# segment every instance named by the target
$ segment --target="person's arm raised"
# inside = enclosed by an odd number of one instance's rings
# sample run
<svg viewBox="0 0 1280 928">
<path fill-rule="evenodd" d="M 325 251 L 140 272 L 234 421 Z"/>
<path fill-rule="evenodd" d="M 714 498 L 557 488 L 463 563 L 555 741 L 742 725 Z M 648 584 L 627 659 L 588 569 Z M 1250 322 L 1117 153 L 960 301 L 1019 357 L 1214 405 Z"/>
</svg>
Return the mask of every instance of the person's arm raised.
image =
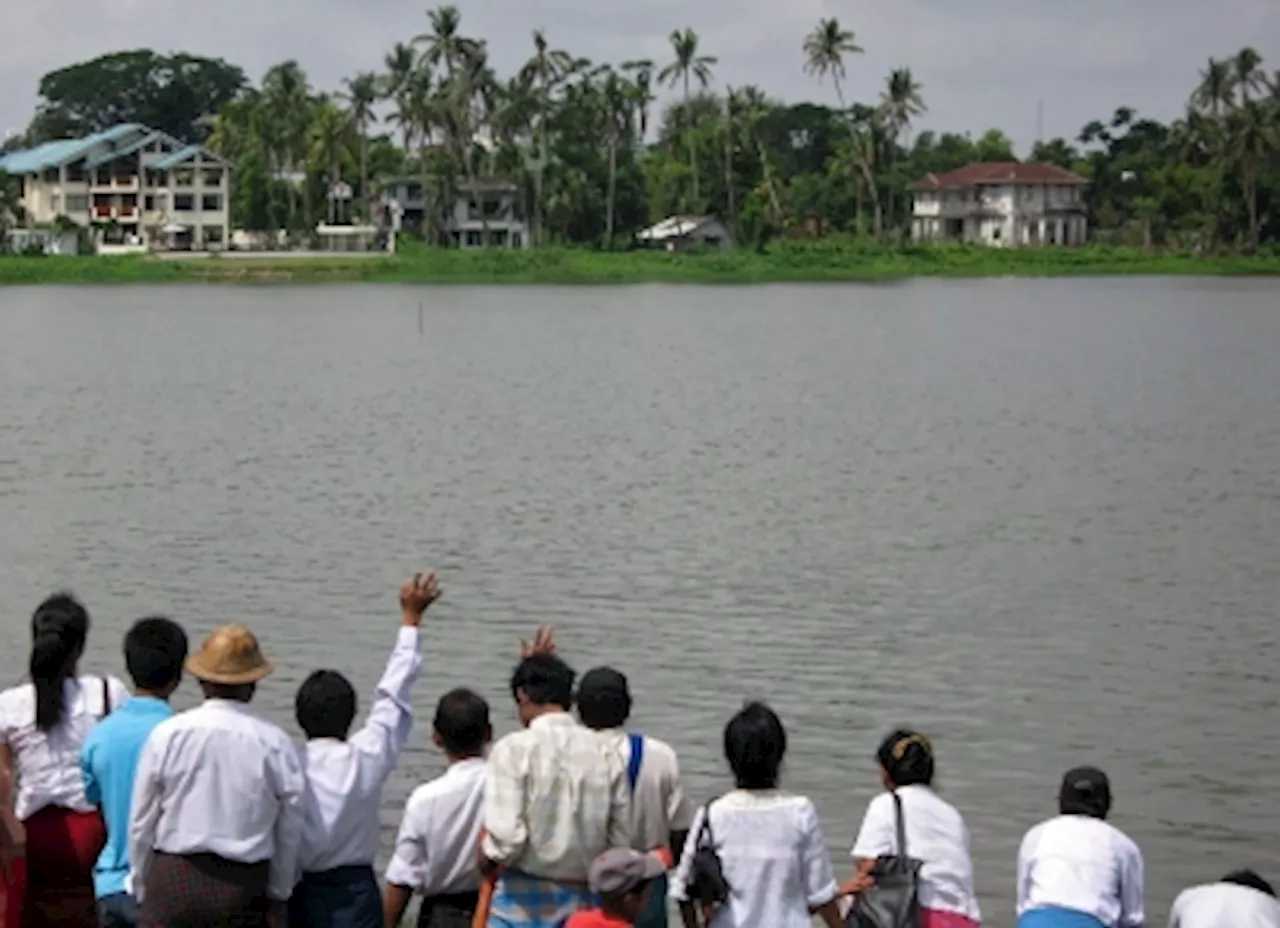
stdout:
<svg viewBox="0 0 1280 928">
<path fill-rule="evenodd" d="M 401 586 L 399 596 L 401 608 L 401 624 L 396 643 L 375 692 L 372 706 L 366 723 L 349 741 L 356 749 L 379 758 L 381 778 L 388 776 L 395 766 L 412 728 L 411 688 L 420 673 L 419 629 L 426 610 L 441 594 L 434 571 L 418 572 Z"/>
</svg>

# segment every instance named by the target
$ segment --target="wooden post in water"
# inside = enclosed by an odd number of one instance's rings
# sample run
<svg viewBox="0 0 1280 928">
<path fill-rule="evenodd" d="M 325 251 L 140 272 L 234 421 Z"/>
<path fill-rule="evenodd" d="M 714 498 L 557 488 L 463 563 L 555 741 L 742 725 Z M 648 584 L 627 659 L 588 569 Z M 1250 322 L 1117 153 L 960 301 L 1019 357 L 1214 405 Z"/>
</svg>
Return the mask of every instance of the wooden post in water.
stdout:
<svg viewBox="0 0 1280 928">
<path fill-rule="evenodd" d="M 420 301 L 418 308 L 418 331 L 420 338 L 424 332 L 424 326 L 423 305 Z"/>
</svg>

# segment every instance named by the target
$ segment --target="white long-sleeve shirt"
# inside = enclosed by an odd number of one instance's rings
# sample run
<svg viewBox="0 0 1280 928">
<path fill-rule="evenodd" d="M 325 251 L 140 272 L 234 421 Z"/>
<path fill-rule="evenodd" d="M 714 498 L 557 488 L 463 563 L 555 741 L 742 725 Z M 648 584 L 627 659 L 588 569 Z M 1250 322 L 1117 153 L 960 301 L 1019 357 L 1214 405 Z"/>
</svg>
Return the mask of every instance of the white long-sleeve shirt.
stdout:
<svg viewBox="0 0 1280 928">
<path fill-rule="evenodd" d="M 133 892 L 141 899 L 146 891 L 146 880 L 155 851 L 176 855 L 211 853 L 233 861 L 253 863 L 269 860 L 268 897 L 281 902 L 290 898 L 295 881 L 303 827 L 303 774 L 295 747 L 282 729 L 258 717 L 247 704 L 211 698 L 202 705 L 163 722 L 153 731 L 139 759 L 131 808 L 129 844 Z"/>
<path fill-rule="evenodd" d="M 1123 833 L 1104 821 L 1084 815 L 1062 815 L 1044 822 L 1029 831 L 1022 842 L 1018 858 L 1017 915 L 1040 908 L 1061 908 L 1089 914 L 1110 928 L 1140 928 L 1145 924 L 1143 859 L 1137 845 Z"/>
<path fill-rule="evenodd" d="M 300 867 L 303 872 L 319 872 L 345 866 L 373 864 L 379 849 L 379 811 L 383 785 L 395 767 L 410 734 L 413 718 L 410 690 L 420 671 L 419 629 L 402 626 L 375 695 L 366 724 L 346 741 L 316 738 L 299 747 L 307 783 L 304 802 L 305 822 Z"/>
<path fill-rule="evenodd" d="M 1249 887 L 1222 882 L 1186 889 L 1177 897 L 1172 907 L 1169 928 L 1280 928 L 1280 901 L 1266 893 Z"/>
</svg>

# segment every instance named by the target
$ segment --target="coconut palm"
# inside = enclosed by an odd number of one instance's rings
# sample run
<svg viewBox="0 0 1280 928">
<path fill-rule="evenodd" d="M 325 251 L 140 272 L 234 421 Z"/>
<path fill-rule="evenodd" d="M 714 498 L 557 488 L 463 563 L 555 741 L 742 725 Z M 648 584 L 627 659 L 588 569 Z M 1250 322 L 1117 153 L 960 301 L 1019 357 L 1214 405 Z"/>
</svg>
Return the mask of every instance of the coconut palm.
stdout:
<svg viewBox="0 0 1280 928">
<path fill-rule="evenodd" d="M 811 74 L 816 74 L 820 82 L 827 75 L 831 76 L 841 109 L 845 109 L 842 82 L 846 75 L 844 60 L 846 55 L 860 54 L 865 50 L 858 45 L 853 31 L 843 29 L 837 18 L 823 19 L 806 38 L 803 46 L 806 57 L 805 72 Z"/>
<path fill-rule="evenodd" d="M 700 210 L 699 193 L 699 180 L 696 159 L 696 149 L 692 121 L 689 117 L 691 81 L 696 81 L 703 90 L 712 82 L 711 67 L 719 62 L 715 56 L 698 55 L 698 36 L 692 29 L 674 30 L 669 38 L 675 58 L 658 73 L 658 81 L 671 87 L 682 82 L 684 106 L 683 110 L 686 123 L 684 127 L 689 151 L 694 207 Z"/>
<path fill-rule="evenodd" d="M 886 127 L 889 131 L 891 139 L 896 140 L 897 136 L 909 126 L 913 118 L 924 113 L 927 109 L 922 96 L 922 86 L 915 81 L 909 67 L 893 70 L 887 80 L 885 89 L 881 96 L 881 107 L 884 114 Z"/>
<path fill-rule="evenodd" d="M 380 82 L 377 74 L 370 72 L 363 72 L 344 81 L 344 91 L 338 96 L 348 105 L 348 114 L 359 134 L 361 186 L 360 190 L 366 216 L 370 215 L 371 193 L 369 186 L 368 161 L 368 130 L 370 121 L 375 119 L 373 108 L 379 99 Z"/>
<path fill-rule="evenodd" d="M 606 66 L 603 70 L 603 79 L 599 88 L 599 98 L 602 111 L 608 159 L 608 180 L 606 200 L 606 246 L 612 249 L 614 240 L 617 181 L 617 154 L 623 140 L 632 137 L 638 95 L 636 87 L 611 67 Z"/>
<path fill-rule="evenodd" d="M 443 64 L 447 78 L 452 78 L 465 61 L 481 51 L 482 42 L 463 36 L 460 32 L 460 14 L 457 7 L 452 5 L 444 5 L 427 13 L 431 26 L 431 31 L 413 38 L 413 45 L 425 45 L 424 60 L 433 67 Z"/>
<path fill-rule="evenodd" d="M 1253 98 L 1251 94 L 1262 92 L 1268 86 L 1265 72 L 1261 70 L 1262 57 L 1257 50 L 1251 47 L 1245 47 L 1238 52 L 1231 63 L 1232 76 L 1239 93 L 1241 106 L 1248 106 Z"/>
<path fill-rule="evenodd" d="M 309 159 L 325 171 L 330 193 L 328 215 L 330 223 L 336 222 L 339 217 L 338 201 L 331 195 L 342 180 L 342 169 L 344 164 L 349 163 L 354 146 L 353 125 L 349 115 L 326 98 L 321 98 L 310 127 L 309 138 Z"/>
<path fill-rule="evenodd" d="M 622 71 L 630 75 L 637 94 L 636 107 L 636 114 L 638 118 L 638 136 L 642 140 L 648 136 L 649 116 L 649 108 L 653 101 L 652 87 L 654 63 L 647 59 L 637 59 L 623 62 L 621 66 Z"/>
<path fill-rule="evenodd" d="M 394 104 L 395 109 L 388 120 L 401 129 L 404 149 L 408 151 L 411 146 L 411 135 L 412 121 L 409 117 L 411 86 L 421 71 L 418 66 L 418 55 L 410 44 L 396 43 L 384 59 L 385 71 L 381 79 L 381 98 Z"/>
<path fill-rule="evenodd" d="M 1280 133 L 1274 119 L 1269 118 L 1265 106 L 1250 100 L 1228 116 L 1229 147 L 1228 157 L 1238 172 L 1241 190 L 1247 213 L 1247 245 L 1250 251 L 1256 251 L 1259 241 L 1258 187 L 1260 166 L 1280 148 Z"/>
<path fill-rule="evenodd" d="M 307 77 L 297 61 L 289 60 L 275 66 L 265 74 L 262 83 L 262 96 L 269 116 L 266 141 L 271 154 L 271 161 L 277 174 L 302 170 L 305 176 L 311 104 L 311 96 Z M 295 225 L 297 209 L 297 189 L 291 181 L 288 185 L 288 220 L 291 227 Z M 310 226 L 311 216 L 308 188 L 304 178 L 302 186 L 304 197 L 304 223 Z"/>
<path fill-rule="evenodd" d="M 544 236 L 543 223 L 544 180 L 548 154 L 548 126 L 554 88 L 574 69 L 574 59 L 566 51 L 550 49 L 544 30 L 534 30 L 533 37 L 535 52 L 522 69 L 521 74 L 537 87 L 538 99 L 537 138 L 538 151 L 534 175 L 534 205 L 532 231 L 535 244 L 541 244 Z"/>
<path fill-rule="evenodd" d="M 1203 112 L 1209 113 L 1215 118 L 1221 118 L 1224 111 L 1232 106 L 1234 101 L 1234 77 L 1231 62 L 1219 60 L 1210 57 L 1206 68 L 1200 72 L 1201 81 L 1192 98 L 1193 104 Z"/>
</svg>

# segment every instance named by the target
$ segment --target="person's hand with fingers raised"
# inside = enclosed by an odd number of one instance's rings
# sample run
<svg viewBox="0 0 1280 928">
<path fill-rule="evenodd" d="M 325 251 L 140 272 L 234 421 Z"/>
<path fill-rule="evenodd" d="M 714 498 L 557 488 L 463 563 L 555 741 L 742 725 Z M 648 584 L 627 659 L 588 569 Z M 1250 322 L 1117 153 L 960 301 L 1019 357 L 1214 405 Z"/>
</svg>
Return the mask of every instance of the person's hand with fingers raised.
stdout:
<svg viewBox="0 0 1280 928">
<path fill-rule="evenodd" d="M 403 625 L 409 627 L 419 627 L 426 609 L 442 594 L 434 571 L 430 570 L 416 573 L 400 587 L 400 601 Z"/>
<path fill-rule="evenodd" d="M 537 628 L 532 644 L 522 639 L 520 643 L 520 659 L 523 660 L 536 655 L 554 655 L 558 651 L 554 638 L 554 627 L 550 625 L 545 625 Z"/>
</svg>

